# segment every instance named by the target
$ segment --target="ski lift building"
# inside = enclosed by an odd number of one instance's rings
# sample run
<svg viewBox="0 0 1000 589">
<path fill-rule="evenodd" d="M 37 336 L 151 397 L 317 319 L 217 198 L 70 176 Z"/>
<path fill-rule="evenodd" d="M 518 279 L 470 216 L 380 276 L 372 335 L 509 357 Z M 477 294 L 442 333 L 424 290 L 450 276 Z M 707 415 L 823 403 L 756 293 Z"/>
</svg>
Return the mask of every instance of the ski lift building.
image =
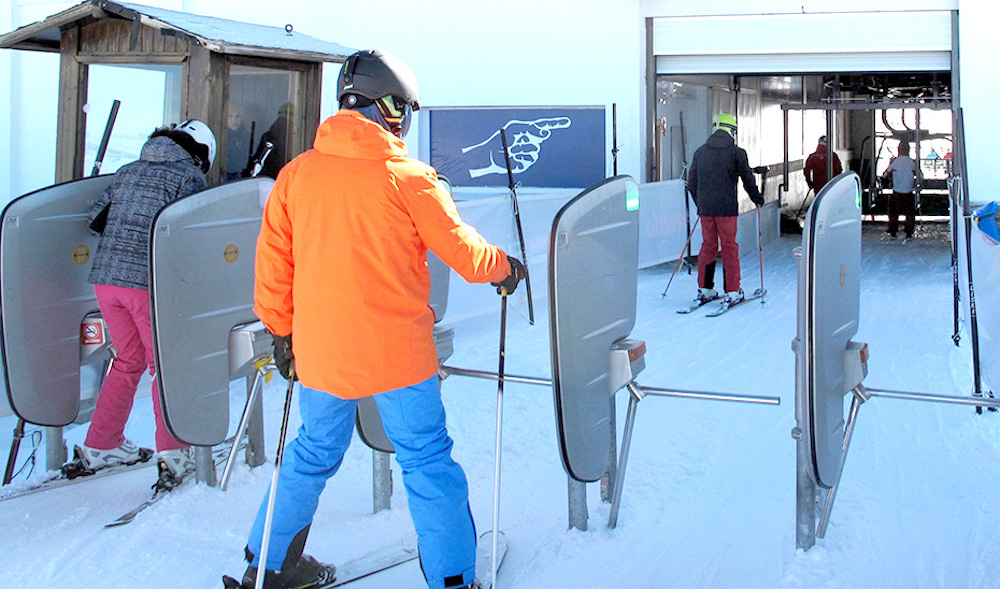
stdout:
<svg viewBox="0 0 1000 589">
<path fill-rule="evenodd" d="M 88 0 L 45 19 L 0 36 L 0 47 L 60 53 L 60 68 L 55 182 L 84 177 L 88 111 L 94 129 L 105 126 L 105 113 L 87 108 L 90 68 L 96 65 L 148 69 L 165 73 L 163 123 L 177 123 L 190 117 L 206 121 L 217 135 L 219 155 L 207 178 L 212 186 L 241 172 L 226 160 L 233 136 L 224 132 L 231 110 L 250 111 L 261 126 L 255 128 L 255 140 L 278 125 L 274 121 L 285 116 L 280 144 L 275 147 L 273 169 L 310 147 L 320 118 L 322 63 L 341 63 L 355 50 L 295 32 L 291 26 L 271 27 L 108 0 Z M 251 140 L 247 155 L 252 154 L 256 147 Z"/>
</svg>

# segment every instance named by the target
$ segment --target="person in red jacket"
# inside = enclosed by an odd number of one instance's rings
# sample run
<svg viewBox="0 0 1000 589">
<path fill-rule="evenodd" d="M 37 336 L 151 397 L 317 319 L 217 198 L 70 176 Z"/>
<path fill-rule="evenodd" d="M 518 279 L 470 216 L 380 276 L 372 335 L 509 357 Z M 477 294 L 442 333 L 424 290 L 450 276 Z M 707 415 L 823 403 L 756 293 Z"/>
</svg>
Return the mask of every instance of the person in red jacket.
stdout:
<svg viewBox="0 0 1000 589">
<path fill-rule="evenodd" d="M 827 160 L 828 148 L 826 136 L 820 136 L 816 150 L 807 158 L 803 171 L 808 187 L 813 191 L 814 195 L 819 193 L 829 180 L 827 176 Z M 830 152 L 832 155 L 832 176 L 834 177 L 842 173 L 843 170 L 841 162 L 838 156 L 835 152 Z"/>
<path fill-rule="evenodd" d="M 266 205 L 256 253 L 255 312 L 273 335 L 276 363 L 283 376 L 301 380 L 299 436 L 287 446 L 280 472 L 265 577 L 266 588 L 314 587 L 333 581 L 336 569 L 302 553 L 323 486 L 337 471 L 350 442 L 359 398 L 373 396 L 402 470 L 425 579 L 431 589 L 474 587 L 476 538 L 464 472 L 453 459 L 439 387 L 438 362 L 432 335 L 434 315 L 429 305 L 430 277 L 426 261 L 428 248 L 469 282 L 491 283 L 511 294 L 525 274 L 523 264 L 486 241 L 476 230 L 462 221 L 450 196 L 430 166 L 408 157 L 403 138 L 419 105 L 416 78 L 406 63 L 391 54 L 368 50 L 348 57 L 338 77 L 339 111 L 320 125 L 312 148 L 287 164 L 279 173 Z M 244 588 L 255 586 L 267 504 L 266 495 L 248 538 L 246 555 L 249 565 L 241 582 Z"/>
</svg>

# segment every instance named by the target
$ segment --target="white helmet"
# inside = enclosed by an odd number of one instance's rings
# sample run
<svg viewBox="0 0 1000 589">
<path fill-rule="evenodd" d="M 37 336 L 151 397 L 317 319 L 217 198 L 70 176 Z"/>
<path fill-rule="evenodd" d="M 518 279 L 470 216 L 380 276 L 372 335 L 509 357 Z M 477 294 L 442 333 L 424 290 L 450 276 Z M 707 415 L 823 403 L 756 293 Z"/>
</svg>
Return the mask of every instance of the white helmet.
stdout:
<svg viewBox="0 0 1000 589">
<path fill-rule="evenodd" d="M 205 173 L 211 168 L 216 154 L 217 146 L 215 135 L 207 124 L 197 119 L 188 119 L 177 126 L 176 130 L 184 132 L 193 138 L 195 142 L 203 146 L 207 149 L 207 161 L 198 162 Z"/>
</svg>

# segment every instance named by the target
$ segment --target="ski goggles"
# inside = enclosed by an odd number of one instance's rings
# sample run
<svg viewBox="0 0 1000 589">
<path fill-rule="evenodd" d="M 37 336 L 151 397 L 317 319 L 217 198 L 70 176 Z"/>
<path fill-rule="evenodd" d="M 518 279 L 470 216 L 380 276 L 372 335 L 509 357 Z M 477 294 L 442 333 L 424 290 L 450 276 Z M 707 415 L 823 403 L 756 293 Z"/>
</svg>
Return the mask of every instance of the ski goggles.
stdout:
<svg viewBox="0 0 1000 589">
<path fill-rule="evenodd" d="M 395 96 L 385 96 L 375 101 L 376 105 L 386 122 L 393 126 L 401 126 L 404 120 L 411 115 L 413 110 L 410 104 Z"/>
</svg>

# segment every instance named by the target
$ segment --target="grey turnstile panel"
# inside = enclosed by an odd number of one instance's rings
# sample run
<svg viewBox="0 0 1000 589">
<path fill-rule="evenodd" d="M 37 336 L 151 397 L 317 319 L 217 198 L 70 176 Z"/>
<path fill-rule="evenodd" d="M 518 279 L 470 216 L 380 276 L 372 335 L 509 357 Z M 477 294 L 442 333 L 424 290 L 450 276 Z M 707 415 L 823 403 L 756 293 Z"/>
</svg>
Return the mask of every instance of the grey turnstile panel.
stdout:
<svg viewBox="0 0 1000 589">
<path fill-rule="evenodd" d="M 98 310 L 95 294 L 88 277 L 100 238 L 89 233 L 87 210 L 109 185 L 114 176 L 106 175 L 59 184 L 22 196 L 7 205 L 0 219 L 0 322 L 8 399 L 15 413 L 29 423 L 45 426 L 66 426 L 75 419 L 79 410 L 81 321 L 87 314 Z"/>
<path fill-rule="evenodd" d="M 849 171 L 834 178 L 817 196 L 806 217 L 799 274 L 796 368 L 796 404 L 801 408 L 800 421 L 813 467 L 811 474 L 816 484 L 829 488 L 835 484 L 839 475 L 843 452 L 845 419 L 844 397 L 856 383 L 850 383 L 845 370 L 845 351 L 859 324 L 861 239 L 860 178 Z"/>
<path fill-rule="evenodd" d="M 435 316 L 435 323 L 439 322 L 444 318 L 447 308 L 448 296 L 450 281 L 451 269 L 437 256 L 432 252 L 428 251 L 427 258 L 428 269 L 431 277 L 431 289 L 430 293 L 429 304 L 433 311 Z"/>
<path fill-rule="evenodd" d="M 394 452 L 394 447 L 385 433 L 377 406 L 372 397 L 365 397 L 359 402 L 356 421 L 358 432 L 362 440 L 372 449 L 389 453 Z M 435 315 L 435 322 L 441 321 L 446 311 L 451 269 L 432 252 L 428 252 L 427 263 L 431 278 L 431 289 L 429 303 Z M 435 325 L 433 333 L 439 364 L 445 362 L 453 353 L 454 329 Z"/>
<path fill-rule="evenodd" d="M 162 209 L 153 222 L 151 265 L 151 297 L 157 378 L 166 424 L 173 435 L 186 443 L 203 446 L 214 445 L 226 440 L 229 423 L 229 393 L 230 371 L 228 353 L 230 333 L 235 326 L 256 321 L 253 304 L 255 246 L 262 219 L 261 203 L 273 184 L 270 178 L 253 178 L 230 183 L 177 200 Z"/>
<path fill-rule="evenodd" d="M 255 364 L 258 360 L 273 354 L 273 338 L 261 321 L 236 326 L 229 332 L 228 360 L 230 380 L 248 377 L 257 372 L 258 368 Z"/>
<path fill-rule="evenodd" d="M 597 481 L 607 470 L 612 432 L 609 389 L 609 352 L 615 342 L 629 335 L 635 323 L 638 264 L 639 211 L 637 186 L 629 176 L 618 176 L 591 187 L 570 201 L 556 214 L 550 236 L 549 256 L 549 304 L 552 369 L 558 434 L 564 467 L 574 479 L 584 482 Z"/>
</svg>

